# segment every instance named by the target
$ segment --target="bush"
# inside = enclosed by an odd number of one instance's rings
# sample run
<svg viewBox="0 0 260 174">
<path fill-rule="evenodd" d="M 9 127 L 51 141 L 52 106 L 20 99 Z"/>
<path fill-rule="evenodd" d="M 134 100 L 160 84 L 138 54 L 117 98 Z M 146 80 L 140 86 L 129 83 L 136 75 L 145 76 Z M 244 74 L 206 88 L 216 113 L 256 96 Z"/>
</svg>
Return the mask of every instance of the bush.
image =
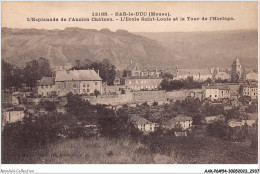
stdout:
<svg viewBox="0 0 260 174">
<path fill-rule="evenodd" d="M 210 136 L 217 137 L 222 139 L 226 139 L 227 138 L 227 134 L 228 126 L 227 124 L 221 121 L 216 121 L 218 122 L 214 122 L 207 125 L 206 130 L 207 134 Z"/>
<path fill-rule="evenodd" d="M 158 102 L 156 102 L 154 101 L 152 105 L 154 106 L 158 106 Z"/>
</svg>

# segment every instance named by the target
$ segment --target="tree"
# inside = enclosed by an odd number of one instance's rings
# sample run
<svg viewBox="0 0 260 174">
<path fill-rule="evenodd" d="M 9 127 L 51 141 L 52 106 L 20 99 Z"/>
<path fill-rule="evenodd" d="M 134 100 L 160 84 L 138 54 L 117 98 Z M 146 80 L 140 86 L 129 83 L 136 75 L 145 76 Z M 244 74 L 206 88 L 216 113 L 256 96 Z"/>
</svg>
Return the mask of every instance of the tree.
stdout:
<svg viewBox="0 0 260 174">
<path fill-rule="evenodd" d="M 13 66 L 2 59 L 2 88 L 5 89 L 9 89 L 11 92 L 12 87 L 12 83 L 14 79 L 13 78 Z"/>
<path fill-rule="evenodd" d="M 83 101 L 79 95 L 75 95 L 71 92 L 66 95 L 67 103 L 65 106 L 65 109 L 66 107 L 68 113 L 74 116 L 80 120 L 85 120 L 91 122 L 95 122 L 95 111 L 96 109 L 91 105 L 89 101 Z"/>
<path fill-rule="evenodd" d="M 168 79 L 169 80 L 173 79 L 173 75 L 167 72 L 166 72 L 162 74 L 162 77 Z"/>
<path fill-rule="evenodd" d="M 12 91 L 12 89 L 17 90 L 17 89 L 22 87 L 23 77 L 22 73 L 22 69 L 13 65 L 8 63 L 2 59 L 2 88 L 5 89 L 10 89 L 8 90 Z"/>
<path fill-rule="evenodd" d="M 35 59 L 31 61 L 27 62 L 26 66 L 23 71 L 24 77 L 24 81 L 27 86 L 28 87 L 32 88 L 35 87 L 38 79 L 39 81 L 42 77 L 46 76 L 47 77 L 52 75 L 52 71 L 51 71 L 49 62 L 47 59 L 40 57 L 42 58 L 37 59 L 37 60 Z"/>
<path fill-rule="evenodd" d="M 96 97 L 101 94 L 100 93 L 99 91 L 95 89 L 94 92 L 94 94 Z"/>
<path fill-rule="evenodd" d="M 57 106 L 58 105 L 54 102 L 49 101 L 45 101 L 44 106 L 45 110 L 49 112 L 52 112 L 56 110 Z"/>
</svg>

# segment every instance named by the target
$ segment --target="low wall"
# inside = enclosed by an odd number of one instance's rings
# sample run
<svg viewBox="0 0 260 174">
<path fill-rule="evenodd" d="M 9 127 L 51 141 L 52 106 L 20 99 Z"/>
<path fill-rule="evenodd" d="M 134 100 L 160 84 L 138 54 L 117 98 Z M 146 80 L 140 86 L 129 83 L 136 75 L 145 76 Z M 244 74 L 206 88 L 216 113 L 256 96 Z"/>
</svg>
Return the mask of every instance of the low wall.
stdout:
<svg viewBox="0 0 260 174">
<path fill-rule="evenodd" d="M 84 101 L 85 100 L 87 100 L 92 104 L 99 104 L 114 105 L 125 104 L 131 102 L 133 99 L 133 97 L 131 93 L 126 93 L 128 94 L 123 94 L 107 95 L 100 95 L 96 97 L 94 96 L 83 96 Z"/>
<path fill-rule="evenodd" d="M 183 100 L 187 97 L 190 96 L 191 92 L 193 92 L 198 93 L 202 91 L 201 89 L 191 89 L 189 90 L 177 90 L 166 92 L 166 93 L 165 97 L 169 99 L 178 100 Z"/>
<path fill-rule="evenodd" d="M 158 91 L 139 91 L 133 92 L 133 101 L 136 102 L 140 102 L 145 101 L 150 102 L 148 101 L 152 102 L 157 101 L 155 102 L 162 101 L 166 100 L 165 93 L 167 92 L 164 90 L 160 90 Z"/>
</svg>

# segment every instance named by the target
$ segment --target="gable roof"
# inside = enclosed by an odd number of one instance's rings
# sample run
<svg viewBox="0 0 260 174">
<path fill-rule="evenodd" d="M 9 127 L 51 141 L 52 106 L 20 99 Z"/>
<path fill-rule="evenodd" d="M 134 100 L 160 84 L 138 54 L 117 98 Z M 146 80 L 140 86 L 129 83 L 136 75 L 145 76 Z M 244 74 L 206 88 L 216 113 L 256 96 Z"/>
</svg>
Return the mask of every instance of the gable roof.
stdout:
<svg viewBox="0 0 260 174">
<path fill-rule="evenodd" d="M 185 115 L 182 114 L 178 115 L 179 116 L 173 118 L 169 120 L 169 122 L 173 122 L 174 120 L 174 122 L 185 121 L 192 121 L 192 117 Z"/>
<path fill-rule="evenodd" d="M 199 74 L 204 75 L 212 75 L 212 74 L 210 70 L 211 69 L 178 69 L 178 75 L 188 75 L 186 74 L 193 75 Z"/>
<path fill-rule="evenodd" d="M 42 77 L 42 79 L 37 81 L 37 85 L 39 86 L 50 85 L 54 85 L 55 84 L 54 77 Z"/>
<path fill-rule="evenodd" d="M 138 125 L 143 124 L 151 124 L 153 123 L 148 120 L 142 117 L 135 115 L 130 115 L 130 120 L 134 122 L 134 123 Z"/>
<path fill-rule="evenodd" d="M 68 71 L 58 71 L 56 72 L 56 76 L 55 81 L 84 81 L 82 80 L 89 81 L 100 81 L 102 80 L 100 76 L 93 70 L 72 70 Z"/>
</svg>

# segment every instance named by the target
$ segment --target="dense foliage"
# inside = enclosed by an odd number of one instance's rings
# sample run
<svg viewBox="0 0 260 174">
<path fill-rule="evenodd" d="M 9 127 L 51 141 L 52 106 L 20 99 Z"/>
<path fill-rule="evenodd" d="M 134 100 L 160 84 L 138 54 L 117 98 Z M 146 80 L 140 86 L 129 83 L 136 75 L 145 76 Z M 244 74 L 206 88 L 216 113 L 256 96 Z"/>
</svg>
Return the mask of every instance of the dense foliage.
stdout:
<svg viewBox="0 0 260 174">
<path fill-rule="evenodd" d="M 80 70 L 89 69 L 93 69 L 100 72 L 99 73 L 99 74 L 103 81 L 103 82 L 107 82 L 108 85 L 113 85 L 113 83 L 115 79 L 116 73 L 116 69 L 115 65 L 112 64 L 110 60 L 106 59 L 105 59 L 100 62 L 92 62 L 89 60 L 84 61 L 76 60 L 76 64 L 72 69 Z"/>
<path fill-rule="evenodd" d="M 3 89 L 8 89 L 11 91 L 13 88 L 15 91 L 23 86 L 21 85 L 24 84 L 28 87 L 31 88 L 35 87 L 38 79 L 39 81 L 42 77 L 47 76 L 45 77 L 53 75 L 52 74 L 52 70 L 51 72 L 49 61 L 45 58 L 40 57 L 39 59 L 35 59 L 26 63 L 26 65 L 23 69 L 8 63 L 2 59 L 2 85 Z"/>
<path fill-rule="evenodd" d="M 169 91 L 183 89 L 190 89 L 201 88 L 203 83 L 210 82 L 212 81 L 209 78 L 208 80 L 203 82 L 195 81 L 194 81 L 193 77 L 188 77 L 187 79 L 183 80 L 170 80 L 171 77 L 167 76 L 162 80 L 161 85 L 162 89 Z"/>
</svg>

